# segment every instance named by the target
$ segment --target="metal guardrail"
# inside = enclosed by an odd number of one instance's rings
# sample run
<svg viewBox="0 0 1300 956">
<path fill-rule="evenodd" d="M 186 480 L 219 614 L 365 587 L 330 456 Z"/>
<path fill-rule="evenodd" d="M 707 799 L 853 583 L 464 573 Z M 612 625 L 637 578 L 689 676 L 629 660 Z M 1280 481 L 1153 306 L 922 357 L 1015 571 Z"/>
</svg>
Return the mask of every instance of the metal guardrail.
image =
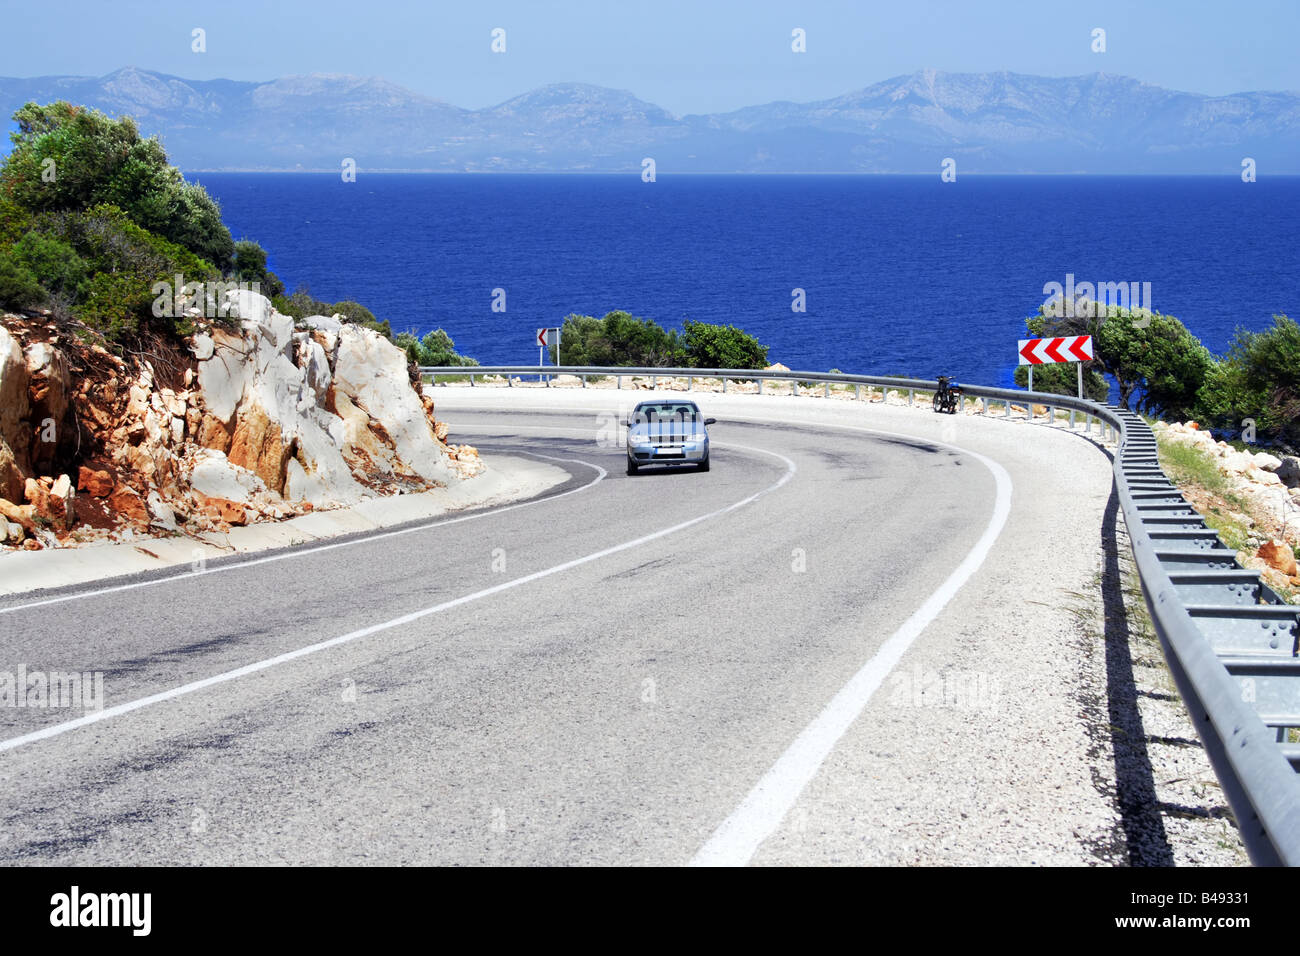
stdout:
<svg viewBox="0 0 1300 956">
<path fill-rule="evenodd" d="M 1019 405 L 1032 420 L 1035 404 L 1047 407 L 1050 422 L 1056 422 L 1056 409 L 1069 410 L 1071 430 L 1080 412 L 1090 433 L 1094 418 L 1119 438 L 1113 466 L 1116 486 L 1145 599 L 1169 667 L 1235 817 L 1244 844 L 1254 864 L 1300 866 L 1300 744 L 1288 740 L 1292 731 L 1300 728 L 1300 606 L 1287 604 L 1252 571 L 1246 570 L 1158 466 L 1156 439 L 1146 422 L 1128 410 L 1068 396 L 962 384 L 964 395 L 982 402 L 981 414 L 987 414 L 990 402 L 1001 403 L 1008 418 Z M 820 383 L 826 396 L 832 385 L 852 385 L 859 400 L 863 389 L 905 392 L 914 404 L 917 392 L 935 392 L 938 382 L 918 379 L 797 371 L 530 366 L 422 367 L 422 372 L 446 376 L 500 376 L 529 376 L 574 375 L 586 386 L 589 377 L 639 378 L 686 379 L 688 391 L 696 378 L 733 381 L 758 381 L 760 394 L 766 381 L 790 381 L 795 395 L 798 382 Z"/>
</svg>

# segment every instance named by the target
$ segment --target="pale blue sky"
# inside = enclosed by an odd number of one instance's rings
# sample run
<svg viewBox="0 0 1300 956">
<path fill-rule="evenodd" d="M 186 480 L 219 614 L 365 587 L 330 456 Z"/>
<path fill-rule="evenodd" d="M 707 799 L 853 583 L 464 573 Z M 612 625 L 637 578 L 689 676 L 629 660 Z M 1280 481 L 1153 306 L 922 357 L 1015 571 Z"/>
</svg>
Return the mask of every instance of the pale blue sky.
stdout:
<svg viewBox="0 0 1300 956">
<path fill-rule="evenodd" d="M 1058 76 L 1104 71 L 1167 87 L 1213 94 L 1250 90 L 1300 90 L 1300 0 L 1253 0 L 1245 3 L 1198 0 L 1057 0 L 846 2 L 839 0 L 713 2 L 709 0 L 466 2 L 379 0 L 224 0 L 220 3 L 129 0 L 4 2 L 9 39 L 0 73 L 16 76 L 63 74 L 99 75 L 129 64 L 190 78 L 268 79 L 296 73 L 325 72 L 376 75 L 461 106 L 479 108 L 551 82 L 578 81 L 625 89 L 674 113 L 713 112 L 781 99 L 804 101 L 825 98 L 926 67 L 955 72 L 1010 71 Z M 191 53 L 189 36 L 196 25 L 207 30 L 207 53 Z M 792 54 L 789 35 L 795 26 L 807 31 L 807 53 Z M 490 30 L 507 29 L 507 53 L 490 53 Z M 1090 33 L 1096 26 L 1107 30 L 1107 52 L 1092 53 Z"/>
</svg>

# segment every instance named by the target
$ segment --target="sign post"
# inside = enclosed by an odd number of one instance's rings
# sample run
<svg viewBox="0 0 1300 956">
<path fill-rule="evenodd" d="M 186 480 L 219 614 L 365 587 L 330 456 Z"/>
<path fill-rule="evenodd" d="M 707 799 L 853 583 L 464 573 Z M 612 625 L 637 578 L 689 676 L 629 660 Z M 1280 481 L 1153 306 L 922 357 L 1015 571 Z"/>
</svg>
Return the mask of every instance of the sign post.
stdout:
<svg viewBox="0 0 1300 956">
<path fill-rule="evenodd" d="M 536 342 L 539 348 L 539 366 L 546 364 L 544 360 L 546 346 L 552 345 L 556 346 L 556 365 L 560 365 L 560 328 L 551 327 L 536 329 Z M 549 383 L 549 375 L 546 379 Z"/>
<path fill-rule="evenodd" d="M 1082 362 L 1092 360 L 1094 356 L 1092 337 L 1088 335 L 1018 340 L 1019 364 L 1028 366 L 1028 390 L 1033 391 L 1033 366 L 1040 364 L 1050 364 L 1066 362 L 1077 362 L 1078 397 L 1083 398 L 1082 371 Z"/>
</svg>

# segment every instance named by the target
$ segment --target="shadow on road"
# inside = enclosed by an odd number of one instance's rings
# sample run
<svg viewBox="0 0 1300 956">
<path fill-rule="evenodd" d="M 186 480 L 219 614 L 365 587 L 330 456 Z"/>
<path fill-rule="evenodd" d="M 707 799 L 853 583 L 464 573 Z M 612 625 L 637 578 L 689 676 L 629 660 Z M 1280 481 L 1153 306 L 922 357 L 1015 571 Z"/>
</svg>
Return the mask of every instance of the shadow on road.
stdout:
<svg viewBox="0 0 1300 956">
<path fill-rule="evenodd" d="M 1167 836 L 1155 787 L 1146 731 L 1139 708 L 1130 641 L 1132 635 L 1125 606 L 1120 565 L 1119 503 L 1117 490 L 1113 484 L 1101 531 L 1103 557 L 1101 583 L 1104 618 L 1104 636 L 1107 682 L 1107 708 L 1116 778 L 1116 797 L 1130 866 L 1173 866 L 1175 860 Z"/>
</svg>

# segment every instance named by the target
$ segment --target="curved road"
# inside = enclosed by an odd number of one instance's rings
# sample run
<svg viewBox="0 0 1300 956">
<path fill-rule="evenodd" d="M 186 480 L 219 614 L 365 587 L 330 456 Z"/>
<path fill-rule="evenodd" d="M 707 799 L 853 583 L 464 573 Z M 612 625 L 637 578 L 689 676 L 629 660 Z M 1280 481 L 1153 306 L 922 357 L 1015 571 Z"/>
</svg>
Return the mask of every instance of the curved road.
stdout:
<svg viewBox="0 0 1300 956">
<path fill-rule="evenodd" d="M 1025 427 L 983 422 L 959 425 L 1003 465 L 931 438 L 847 428 L 725 420 L 713 427 L 714 469 L 625 476 L 621 447 L 601 442 L 593 412 L 475 403 L 440 402 L 458 437 L 492 454 L 545 456 L 571 477 L 538 500 L 441 519 L 426 527 L 210 566 L 205 574 L 4 599 L 0 606 L 0 669 L 104 671 L 106 710 L 80 725 L 75 710 L 0 708 L 0 859 L 7 863 L 397 863 L 1090 862 L 1117 828 L 1113 801 L 1098 782 L 1078 675 L 1096 664 L 1051 598 L 1026 628 L 1021 534 L 1074 493 L 1081 527 L 1097 530 L 1109 488 L 1107 458 L 1077 437 L 1041 432 L 1025 450 Z M 1085 587 L 1096 543 L 1062 557 L 1064 586 Z M 1057 469 L 1042 456 L 1073 456 L 1074 475 L 1043 479 Z"/>
</svg>

